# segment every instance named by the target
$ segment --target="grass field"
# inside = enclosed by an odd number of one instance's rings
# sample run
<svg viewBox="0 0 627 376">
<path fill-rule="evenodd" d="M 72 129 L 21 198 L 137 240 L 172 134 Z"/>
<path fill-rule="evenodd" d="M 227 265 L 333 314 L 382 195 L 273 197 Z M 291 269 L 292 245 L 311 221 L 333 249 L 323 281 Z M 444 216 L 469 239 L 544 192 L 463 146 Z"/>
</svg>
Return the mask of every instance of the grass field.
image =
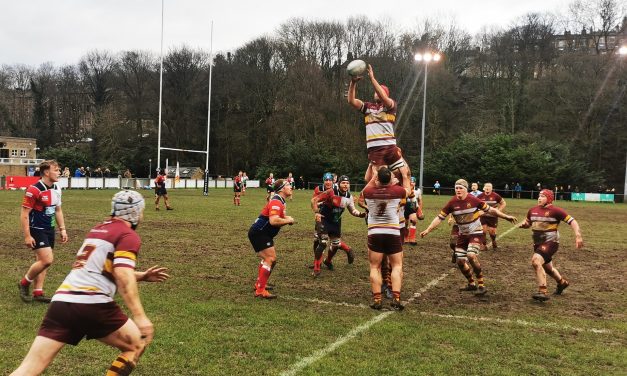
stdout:
<svg viewBox="0 0 627 376">
<path fill-rule="evenodd" d="M 336 255 L 334 272 L 324 270 L 319 278 L 313 279 L 305 265 L 312 262 L 313 219 L 309 209 L 310 191 L 296 191 L 293 202 L 288 202 L 288 213 L 296 218 L 297 224 L 283 228 L 276 240 L 278 263 L 271 280 L 280 299 L 265 302 L 252 297 L 258 262 L 245 233 L 264 203 L 265 190 L 248 190 L 240 207 L 233 207 L 230 190 L 212 190 L 207 198 L 195 189 L 170 191 L 174 211 L 155 211 L 150 203 L 138 231 L 143 240 L 140 269 L 156 264 L 169 267 L 172 278 L 164 284 L 142 284 L 140 288 L 144 305 L 157 330 L 155 338 L 133 375 L 494 375 L 627 375 L 627 300 L 625 289 L 627 238 L 627 206 L 621 204 L 569 203 L 557 202 L 579 221 L 586 246 L 576 251 L 571 228 L 561 224 L 562 241 L 554 263 L 572 284 L 565 294 L 541 305 L 530 298 L 536 288 L 529 260 L 532 254 L 530 230 L 516 229 L 500 239 L 500 250 L 480 254 L 489 291 L 485 299 L 457 291 L 465 282 L 459 271 L 452 269 L 448 244 L 449 227 L 445 223 L 415 246 L 405 248 L 403 299 L 411 301 L 403 312 L 373 311 L 367 308 L 370 298 L 364 221 L 344 214 L 343 238 L 356 252 L 356 262 L 349 266 L 343 253 Z M 23 247 L 18 221 L 21 192 L 0 192 L 0 293 L 0 374 L 7 374 L 19 364 L 31 344 L 47 307 L 21 302 L 15 284 L 32 262 L 32 252 Z M 48 273 L 47 292 L 52 293 L 63 279 L 88 229 L 107 216 L 113 191 L 65 191 L 63 205 L 71 242 L 55 247 L 55 263 Z M 45 374 L 49 375 L 102 375 L 118 352 L 95 341 L 84 341 L 76 347 L 66 346 Z M 419 229 L 425 228 L 447 198 L 427 195 L 425 202 L 426 221 L 419 223 Z M 523 218 L 533 201 L 508 199 L 507 212 Z M 512 225 L 500 220 L 499 233 L 504 234 Z M 554 290 L 555 281 L 549 280 L 549 290 Z"/>
</svg>

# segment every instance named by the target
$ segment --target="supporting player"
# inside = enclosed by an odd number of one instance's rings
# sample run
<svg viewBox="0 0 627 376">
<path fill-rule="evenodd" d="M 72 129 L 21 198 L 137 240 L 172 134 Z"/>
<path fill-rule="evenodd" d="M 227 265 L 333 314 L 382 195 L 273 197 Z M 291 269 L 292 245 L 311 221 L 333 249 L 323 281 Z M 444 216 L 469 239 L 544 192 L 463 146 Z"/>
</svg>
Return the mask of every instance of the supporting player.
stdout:
<svg viewBox="0 0 627 376">
<path fill-rule="evenodd" d="M 129 375 L 155 334 L 153 325 L 146 315 L 141 302 L 137 285 L 137 281 L 162 282 L 169 278 L 165 268 L 154 266 L 143 272 L 135 271 L 141 240 L 135 230 L 138 224 L 142 221 L 145 202 L 141 194 L 133 191 L 120 191 L 113 196 L 111 218 L 93 228 L 87 236 L 77 254 L 72 269 L 56 292 L 31 348 L 20 366 L 10 375 L 14 376 L 37 375 L 42 373 L 66 344 L 77 345 L 83 338 L 96 339 L 121 351 L 107 371 L 106 376 Z M 118 290 L 133 319 L 128 318 L 113 299 Z"/>
<path fill-rule="evenodd" d="M 483 246 L 483 250 L 487 249 L 487 235 L 489 235 L 491 240 L 493 250 L 496 251 L 498 248 L 496 241 L 496 232 L 498 224 L 498 218 L 488 213 L 486 213 L 479 218 L 483 227 L 483 231 L 485 236 Z M 506 206 L 506 201 L 497 193 L 493 191 L 493 185 L 490 183 L 485 183 L 483 192 L 476 197 L 485 202 L 491 207 L 493 207 L 503 212 Z"/>
<path fill-rule="evenodd" d="M 420 188 L 416 188 L 416 178 L 411 176 L 411 188 L 414 193 L 412 197 L 407 199 L 407 201 L 404 207 L 404 214 L 406 230 L 406 234 L 404 242 L 412 245 L 416 245 L 416 228 L 417 220 L 423 220 L 424 216 L 422 210 L 422 197 Z"/>
<path fill-rule="evenodd" d="M 459 234 L 457 240 L 455 251 L 455 256 L 457 264 L 461 272 L 468 279 L 468 285 L 461 290 L 468 291 L 476 291 L 475 295 L 484 295 L 487 291 L 484 282 L 484 278 L 478 256 L 480 247 L 482 245 L 484 236 L 481 224 L 479 219 L 481 211 L 493 214 L 514 223 L 518 220 L 515 217 L 507 215 L 497 209 L 489 207 L 486 203 L 469 194 L 467 180 L 460 179 L 455 182 L 455 195 L 442 209 L 439 215 L 435 217 L 431 224 L 420 234 L 423 238 L 434 229 L 451 213 L 459 229 Z M 466 261 L 470 263 L 477 279 L 476 285 L 471 270 Z"/>
<path fill-rule="evenodd" d="M 314 196 L 311 201 L 311 207 L 315 214 L 316 228 L 316 238 L 321 239 L 315 252 L 314 267 L 313 275 L 317 277 L 320 273 L 320 265 L 326 242 L 324 239 L 330 240 L 330 246 L 326 258 L 323 262 L 326 267 L 330 270 L 334 269 L 332 260 L 336 253 L 341 247 L 341 216 L 347 207 L 350 214 L 356 217 L 364 218 L 366 214 L 361 212 L 355 208 L 353 196 L 349 193 L 350 187 L 350 181 L 347 175 L 341 175 L 338 181 L 338 188 L 330 188 Z M 349 265 L 354 262 L 354 252 L 349 247 L 346 252 Z"/>
<path fill-rule="evenodd" d="M 389 89 L 384 85 L 379 84 L 375 77 L 373 69 L 369 64 L 368 69 L 368 75 L 374 89 L 374 102 L 365 102 L 355 97 L 357 83 L 362 77 L 352 77 L 348 91 L 347 100 L 352 107 L 359 110 L 364 116 L 369 165 L 365 175 L 365 181 L 369 182 L 374 178 L 374 169 L 386 165 L 394 173 L 406 190 L 410 190 L 410 170 L 408 164 L 403 158 L 401 150 L 396 144 L 396 140 L 394 132 L 394 126 L 396 117 L 397 105 L 395 101 L 391 99 Z"/>
<path fill-rule="evenodd" d="M 538 199 L 538 205 L 532 208 L 528 211 L 526 219 L 520 226 L 522 228 L 531 228 L 533 237 L 534 247 L 534 253 L 531 260 L 539 290 L 533 295 L 533 299 L 541 301 L 549 300 L 547 289 L 546 274 L 549 274 L 558 284 L 554 295 L 560 295 L 570 284 L 559 272 L 553 265 L 552 258 L 557 251 L 559 246 L 559 235 L 558 228 L 560 221 L 563 221 L 571 226 L 575 234 L 575 244 L 578 249 L 584 246 L 583 240 L 578 222 L 573 217 L 569 215 L 562 209 L 553 205 L 554 196 L 552 190 L 544 189 L 540 191 Z"/>
<path fill-rule="evenodd" d="M 258 277 L 255 286 L 255 297 L 270 299 L 276 298 L 276 295 L 271 294 L 266 288 L 267 283 L 271 273 L 276 263 L 276 251 L 274 245 L 274 238 L 278 233 L 281 227 L 285 225 L 292 225 L 295 219 L 290 216 L 286 215 L 286 199 L 292 195 L 292 188 L 285 180 L 279 179 L 274 184 L 273 189 L 274 195 L 264 207 L 256 220 L 249 229 L 248 237 L 255 251 L 261 260 L 258 270 Z"/>
<path fill-rule="evenodd" d="M 174 210 L 169 204 L 169 198 L 167 192 L 166 186 L 166 182 L 167 178 L 165 169 L 159 171 L 158 176 L 154 179 L 155 187 L 155 208 L 157 211 L 161 209 L 159 203 L 161 197 L 163 197 L 165 205 L 167 210 Z"/>
<path fill-rule="evenodd" d="M 241 196 L 243 189 L 243 182 L 242 178 L 243 176 L 243 172 L 239 171 L 238 175 L 234 177 L 233 182 L 233 187 L 234 193 L 233 204 L 237 206 L 241 205 L 240 199 L 241 201 Z"/>
<path fill-rule="evenodd" d="M 33 250 L 36 260 L 18 284 L 20 298 L 25 302 L 35 301 L 49 304 L 50 298 L 45 296 L 43 288 L 47 270 L 53 262 L 53 250 L 55 243 L 55 230 L 57 223 L 61 236 L 61 242 L 65 244 L 68 240 L 61 203 L 61 189 L 56 185 L 61 173 L 58 163 L 53 160 L 46 160 L 39 165 L 41 179 L 35 184 L 28 187 L 23 198 L 20 219 L 21 226 L 24 234 L 24 245 Z M 29 287 L 34 282 L 33 297 L 30 296 Z"/>
<path fill-rule="evenodd" d="M 392 173 L 389 168 L 384 166 L 375 171 L 375 178 L 364 189 L 360 198 L 368 207 L 368 243 L 371 287 L 373 296 L 373 301 L 370 307 L 378 310 L 382 308 L 382 299 L 381 290 L 382 282 L 381 265 L 384 257 L 388 255 L 391 268 L 391 279 L 393 298 L 391 307 L 396 310 L 402 310 L 404 307 L 400 299 L 402 283 L 403 252 L 399 214 L 400 203 L 410 192 L 397 185 L 391 183 Z"/>
</svg>

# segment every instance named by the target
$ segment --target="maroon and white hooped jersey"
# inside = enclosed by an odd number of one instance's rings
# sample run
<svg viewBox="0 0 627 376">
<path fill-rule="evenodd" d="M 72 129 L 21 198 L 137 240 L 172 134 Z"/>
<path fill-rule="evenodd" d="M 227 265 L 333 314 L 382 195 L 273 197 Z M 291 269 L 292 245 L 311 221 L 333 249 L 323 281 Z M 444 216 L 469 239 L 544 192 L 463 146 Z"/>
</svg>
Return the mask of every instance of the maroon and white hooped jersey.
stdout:
<svg viewBox="0 0 627 376">
<path fill-rule="evenodd" d="M 537 205 L 530 209 L 527 214 L 526 220 L 531 226 L 533 239 L 535 244 L 538 244 L 551 241 L 555 242 L 559 242 L 559 236 L 558 227 L 560 222 L 562 221 L 569 224 L 575 219 L 563 210 L 563 209 L 552 205 L 543 206 Z"/>
<path fill-rule="evenodd" d="M 400 236 L 400 228 L 401 230 L 399 210 L 402 201 L 406 196 L 406 192 L 403 187 L 396 185 L 387 185 L 385 186 L 368 186 L 363 190 L 363 194 L 368 210 L 368 235 L 379 234 L 387 234 Z"/>
<path fill-rule="evenodd" d="M 364 114 L 365 118 L 367 148 L 392 145 L 396 145 L 396 140 L 394 132 L 394 127 L 396 116 L 396 101 L 391 109 L 379 103 L 364 102 L 360 110 Z"/>
<path fill-rule="evenodd" d="M 483 201 L 469 194 L 468 194 L 465 199 L 461 200 L 454 196 L 452 198 L 442 209 L 438 216 L 443 221 L 450 213 L 452 215 L 457 225 L 458 225 L 460 234 L 465 235 L 476 234 L 483 233 L 483 228 L 480 221 L 481 211 L 486 212 L 489 210 L 489 206 Z"/>
<path fill-rule="evenodd" d="M 484 193 L 486 192 L 482 192 L 476 197 L 483 201 L 491 207 L 496 208 L 497 208 L 499 204 L 503 201 L 502 197 L 497 193 L 496 192 L 492 192 L 489 194 Z M 490 213 L 486 213 L 483 215 L 487 216 L 496 217 Z"/>
<path fill-rule="evenodd" d="M 123 221 L 114 218 L 95 226 L 88 234 L 77 254 L 72 269 L 53 296 L 52 301 L 58 301 L 88 304 L 112 302 L 117 288 L 113 275 L 113 268 L 124 267 L 135 269 L 138 254 L 141 243 L 140 237 Z"/>
</svg>

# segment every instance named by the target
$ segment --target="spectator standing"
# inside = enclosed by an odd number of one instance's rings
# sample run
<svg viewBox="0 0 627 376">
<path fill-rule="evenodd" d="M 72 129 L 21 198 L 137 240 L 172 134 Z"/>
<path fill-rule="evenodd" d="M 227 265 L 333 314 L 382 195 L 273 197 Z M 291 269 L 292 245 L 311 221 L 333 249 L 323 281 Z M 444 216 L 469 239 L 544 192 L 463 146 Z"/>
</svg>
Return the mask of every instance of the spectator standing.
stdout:
<svg viewBox="0 0 627 376">
<path fill-rule="evenodd" d="M 434 194 L 435 193 L 438 195 L 440 195 L 441 191 L 441 186 L 438 180 L 437 179 L 433 186 L 434 190 Z"/>
<path fill-rule="evenodd" d="M 514 191 L 516 192 L 516 198 L 520 199 L 521 198 L 522 186 L 518 183 L 516 183 L 514 187 Z"/>
</svg>

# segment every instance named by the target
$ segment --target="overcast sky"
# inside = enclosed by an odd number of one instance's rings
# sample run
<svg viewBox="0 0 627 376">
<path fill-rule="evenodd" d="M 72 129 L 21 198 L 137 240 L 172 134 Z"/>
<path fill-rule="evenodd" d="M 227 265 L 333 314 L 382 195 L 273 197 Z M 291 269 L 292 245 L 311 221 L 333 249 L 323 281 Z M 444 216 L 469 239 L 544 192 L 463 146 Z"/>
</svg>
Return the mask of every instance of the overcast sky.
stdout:
<svg viewBox="0 0 627 376">
<path fill-rule="evenodd" d="M 484 26 L 508 26 L 519 17 L 529 12 L 554 12 L 570 1 L 562 0 L 361 0 L 356 1 L 338 0 L 267 0 L 263 1 L 241 0 L 165 0 L 164 50 L 185 44 L 191 47 L 210 50 L 210 22 L 214 21 L 214 52 L 232 50 L 257 37 L 272 34 L 280 24 L 293 17 L 310 19 L 344 21 L 350 16 L 365 15 L 373 20 L 390 19 L 400 28 L 412 29 L 425 17 L 453 19 L 463 28 L 474 34 Z M 36 66 L 44 62 L 51 62 L 57 65 L 77 63 L 81 56 L 93 49 L 106 50 L 114 52 L 137 49 L 159 52 L 161 24 L 161 0 L 0 0 L 0 64 L 24 64 Z"/>
</svg>

